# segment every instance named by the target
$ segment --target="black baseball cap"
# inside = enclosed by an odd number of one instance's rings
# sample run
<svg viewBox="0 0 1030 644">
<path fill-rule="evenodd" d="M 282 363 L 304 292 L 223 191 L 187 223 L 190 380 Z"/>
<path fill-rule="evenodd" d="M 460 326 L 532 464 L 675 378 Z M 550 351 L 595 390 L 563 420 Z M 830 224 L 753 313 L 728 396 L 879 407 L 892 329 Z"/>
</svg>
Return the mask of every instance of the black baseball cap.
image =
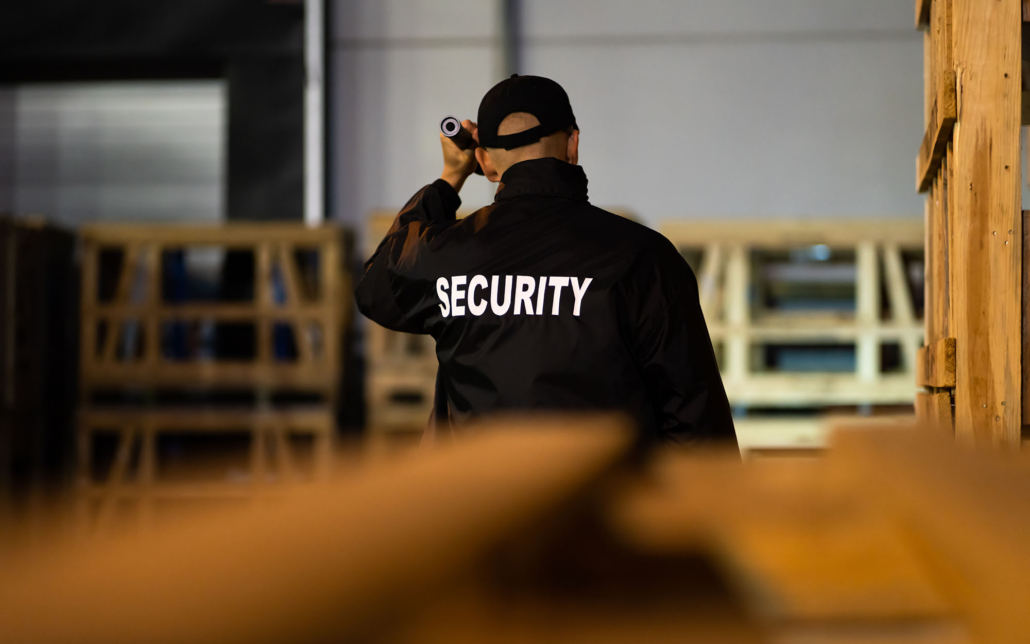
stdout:
<svg viewBox="0 0 1030 644">
<path fill-rule="evenodd" d="M 514 74 L 489 90 L 482 100 L 478 112 L 478 125 L 479 146 L 510 150 L 537 142 L 544 137 L 571 126 L 578 129 L 567 93 L 557 82 L 543 77 Z M 508 115 L 519 112 L 529 113 L 537 118 L 540 124 L 525 131 L 502 136 L 497 134 L 500 124 Z"/>
</svg>

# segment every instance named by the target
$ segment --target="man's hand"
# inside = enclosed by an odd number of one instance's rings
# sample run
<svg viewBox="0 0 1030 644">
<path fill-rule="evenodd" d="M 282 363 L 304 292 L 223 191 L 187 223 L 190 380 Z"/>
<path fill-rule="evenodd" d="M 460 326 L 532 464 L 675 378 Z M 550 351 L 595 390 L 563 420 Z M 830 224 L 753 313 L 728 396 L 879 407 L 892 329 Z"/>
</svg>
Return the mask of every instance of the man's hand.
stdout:
<svg viewBox="0 0 1030 644">
<path fill-rule="evenodd" d="M 444 162 L 444 168 L 441 178 L 452 186 L 456 191 L 460 191 L 466 179 L 474 172 L 477 162 L 474 151 L 474 147 L 464 150 L 460 149 L 452 140 L 440 133 L 440 137 Z M 474 139 L 478 141 L 477 125 L 469 120 L 464 120 L 461 125 L 472 134 Z"/>
</svg>

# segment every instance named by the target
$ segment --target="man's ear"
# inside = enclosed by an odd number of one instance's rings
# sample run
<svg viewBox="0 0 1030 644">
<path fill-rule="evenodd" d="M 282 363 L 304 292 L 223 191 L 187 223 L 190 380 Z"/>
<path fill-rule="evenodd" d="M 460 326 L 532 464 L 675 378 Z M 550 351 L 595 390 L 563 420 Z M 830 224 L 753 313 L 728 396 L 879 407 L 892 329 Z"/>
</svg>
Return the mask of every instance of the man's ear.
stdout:
<svg viewBox="0 0 1030 644">
<path fill-rule="evenodd" d="M 575 165 L 578 165 L 578 152 L 580 131 L 576 128 L 568 138 L 566 156 L 568 163 Z"/>
<path fill-rule="evenodd" d="M 493 163 L 492 159 L 486 149 L 478 146 L 475 150 L 475 156 L 486 178 L 490 181 L 495 183 L 500 181 L 501 177 Z"/>
</svg>

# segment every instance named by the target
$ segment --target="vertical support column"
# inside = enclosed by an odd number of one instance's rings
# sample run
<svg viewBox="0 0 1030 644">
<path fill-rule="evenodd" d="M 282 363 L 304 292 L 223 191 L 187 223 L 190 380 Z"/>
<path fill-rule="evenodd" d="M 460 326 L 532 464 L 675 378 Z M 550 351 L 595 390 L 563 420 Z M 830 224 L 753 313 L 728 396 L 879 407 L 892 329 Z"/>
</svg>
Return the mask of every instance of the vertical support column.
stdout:
<svg viewBox="0 0 1030 644">
<path fill-rule="evenodd" d="M 324 111 L 325 105 L 324 86 L 325 50 L 324 40 L 325 26 L 324 0 L 304 0 L 305 8 L 305 78 L 304 101 L 304 221 L 309 226 L 318 226 L 323 222 L 325 213 L 324 199 L 325 193 L 324 175 L 325 171 L 324 129 Z"/>
<path fill-rule="evenodd" d="M 954 65 L 958 71 L 958 118 L 953 137 L 953 200 L 948 200 L 953 229 L 951 302 L 956 348 L 955 426 L 957 439 L 978 445 L 1017 449 L 1021 434 L 1021 308 L 1022 240 L 1020 158 L 1022 9 L 1020 0 L 953 0 Z"/>
<path fill-rule="evenodd" d="M 499 74 L 502 79 L 521 72 L 522 68 L 521 52 L 522 38 L 521 30 L 522 26 L 521 12 L 522 6 L 521 0 L 497 0 L 498 4 L 499 28 L 499 47 L 498 66 Z"/>
<path fill-rule="evenodd" d="M 856 249 L 856 301 L 857 321 L 860 328 L 856 350 L 857 375 L 860 382 L 873 382 L 877 380 L 880 370 L 880 361 L 879 338 L 876 332 L 880 315 L 879 269 L 875 244 L 871 242 L 861 242 Z"/>
<path fill-rule="evenodd" d="M 730 383 L 739 383 L 744 380 L 749 369 L 749 300 L 750 274 L 747 249 L 742 244 L 736 244 L 730 247 L 727 268 L 725 288 L 726 324 L 726 370 L 724 377 Z"/>
</svg>

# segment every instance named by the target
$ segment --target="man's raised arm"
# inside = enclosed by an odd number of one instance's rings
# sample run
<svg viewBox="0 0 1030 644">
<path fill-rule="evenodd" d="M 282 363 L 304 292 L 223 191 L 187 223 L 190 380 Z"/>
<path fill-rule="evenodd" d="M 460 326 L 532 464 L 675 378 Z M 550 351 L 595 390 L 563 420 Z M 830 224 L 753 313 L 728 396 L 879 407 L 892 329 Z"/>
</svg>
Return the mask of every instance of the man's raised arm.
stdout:
<svg viewBox="0 0 1030 644">
<path fill-rule="evenodd" d="M 366 264 L 356 289 L 357 306 L 365 316 L 390 329 L 412 333 L 424 333 L 424 319 L 429 309 L 424 304 L 428 276 L 422 271 L 430 244 L 435 235 L 431 229 L 437 225 L 446 225 L 456 220 L 456 212 L 461 203 L 458 192 L 477 164 L 472 150 L 462 150 L 444 136 L 440 135 L 444 161 L 444 170 L 441 177 L 416 193 L 399 213 L 389 231 Z M 466 120 L 462 125 L 473 132 L 476 124 Z"/>
</svg>

